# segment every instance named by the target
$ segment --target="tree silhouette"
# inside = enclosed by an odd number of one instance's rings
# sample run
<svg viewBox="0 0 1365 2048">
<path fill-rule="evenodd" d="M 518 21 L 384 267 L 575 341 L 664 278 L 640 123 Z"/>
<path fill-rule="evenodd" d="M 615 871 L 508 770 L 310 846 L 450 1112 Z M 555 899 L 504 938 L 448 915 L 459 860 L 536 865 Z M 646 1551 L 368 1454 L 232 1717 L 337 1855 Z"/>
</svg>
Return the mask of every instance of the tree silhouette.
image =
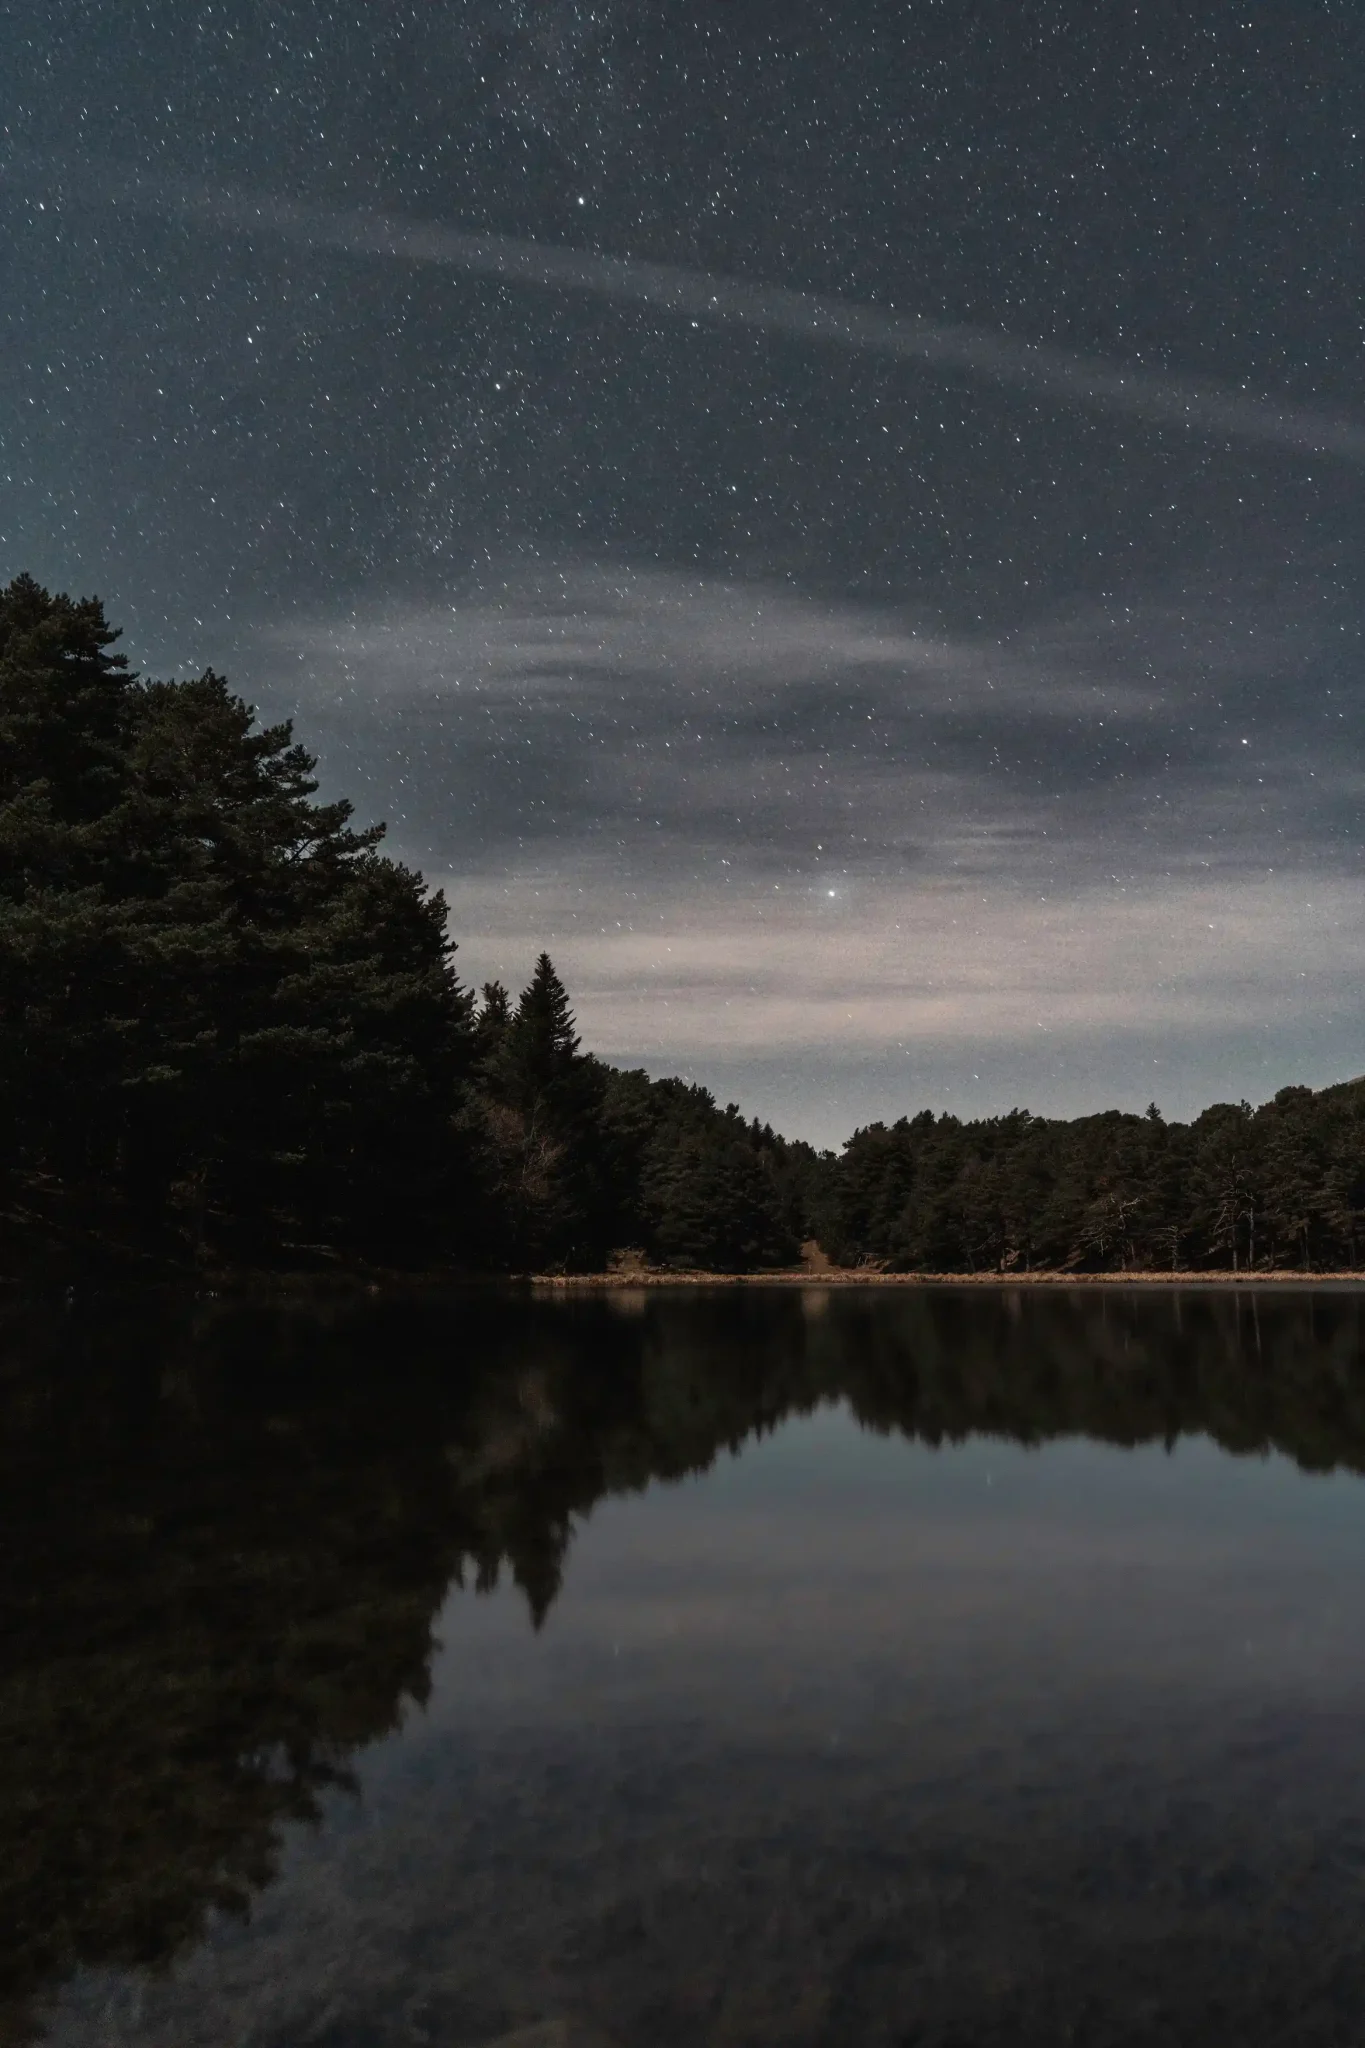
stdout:
<svg viewBox="0 0 1365 2048">
<path fill-rule="evenodd" d="M 1365 1081 L 1282 1091 L 1269 1105 L 1215 1104 L 1189 1125 L 1113 1111 L 1067 1121 L 1014 1112 L 969 1122 L 928 1112 L 856 1131 L 838 1158 L 786 1140 L 690 1083 L 613 1070 L 582 1050 L 569 995 L 545 952 L 515 1005 L 495 980 L 476 1006 L 455 975 L 444 900 L 382 851 L 383 826 L 357 829 L 346 801 L 319 802 L 317 764 L 285 723 L 263 728 L 219 675 L 150 682 L 131 673 L 97 599 L 54 596 L 25 576 L 0 591 L 0 1275 L 115 1265 L 144 1270 L 361 1262 L 490 1270 L 597 1269 L 626 1247 L 660 1263 L 729 1270 L 787 1265 L 810 1237 L 841 1265 L 958 1272 L 1358 1268 L 1365 1236 Z"/>
<path fill-rule="evenodd" d="M 7 740 L 0 829 L 0 1113 L 14 1209 L 53 1238 L 199 1249 L 208 1237 L 220 1245 L 280 1249 L 321 1238 L 339 1245 L 410 1241 L 459 1194 L 446 1122 L 469 1052 L 469 1004 L 452 971 L 443 900 L 377 850 L 383 828 L 354 832 L 347 803 L 317 804 L 314 762 L 283 725 L 258 730 L 250 710 L 212 672 L 186 683 L 142 683 L 105 650 L 113 639 L 97 601 L 53 598 L 24 578 L 0 596 L 0 736 Z"/>
</svg>

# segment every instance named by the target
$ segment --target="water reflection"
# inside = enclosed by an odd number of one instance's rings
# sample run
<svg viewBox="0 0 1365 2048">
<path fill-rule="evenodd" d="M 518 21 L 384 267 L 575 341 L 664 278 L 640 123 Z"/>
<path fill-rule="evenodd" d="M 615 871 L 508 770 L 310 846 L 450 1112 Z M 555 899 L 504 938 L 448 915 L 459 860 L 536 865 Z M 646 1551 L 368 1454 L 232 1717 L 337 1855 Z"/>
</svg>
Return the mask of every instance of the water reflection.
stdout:
<svg viewBox="0 0 1365 2048">
<path fill-rule="evenodd" d="M 6 2035 L 67 2041 L 482 2042 L 540 2025 L 550 2039 L 631 2042 L 1356 2041 L 1365 2004 L 1357 1915 L 1365 1848 L 1358 1587 L 1365 1404 L 1360 1298 L 1353 1292 L 767 1291 L 531 1299 L 489 1296 L 12 1313 L 3 1336 L 0 1969 Z M 650 1487 L 709 1471 L 705 1486 Z"/>
</svg>

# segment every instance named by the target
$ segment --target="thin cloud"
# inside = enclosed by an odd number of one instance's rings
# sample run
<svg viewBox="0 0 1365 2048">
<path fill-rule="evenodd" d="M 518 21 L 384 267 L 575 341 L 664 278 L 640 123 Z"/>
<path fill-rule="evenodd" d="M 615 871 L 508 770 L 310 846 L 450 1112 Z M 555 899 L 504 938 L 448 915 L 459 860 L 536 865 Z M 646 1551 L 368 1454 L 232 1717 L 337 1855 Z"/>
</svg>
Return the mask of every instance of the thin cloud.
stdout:
<svg viewBox="0 0 1365 2048">
<path fill-rule="evenodd" d="M 329 693 L 341 684 L 376 702 L 462 695 L 552 706 L 646 698 L 658 709 L 670 693 L 682 707 L 711 703 L 734 717 L 776 699 L 794 703 L 807 717 L 806 690 L 828 704 L 831 684 L 853 694 L 982 710 L 1008 701 L 1045 717 L 1103 709 L 1112 718 L 1148 716 L 1162 692 L 1149 676 L 1125 677 L 1111 657 L 1097 682 L 1083 659 L 1100 636 L 1119 638 L 1113 621 L 1013 638 L 953 637 L 908 622 L 898 611 L 823 601 L 775 584 L 730 581 L 678 571 L 566 560 L 532 565 L 512 561 L 491 576 L 456 589 L 447 603 L 401 600 L 355 616 L 291 622 L 261 637 L 296 660 L 300 684 Z"/>
<path fill-rule="evenodd" d="M 786 864 L 807 843 L 835 841 L 863 866 L 929 844 L 954 865 L 1089 863 L 1092 839 L 1109 846 L 1108 866 L 1236 858 L 1283 866 L 1282 826 L 1297 844 L 1334 839 L 1350 754 L 1313 747 L 1298 726 L 1306 688 L 1328 689 L 1326 631 L 1284 630 L 1273 586 L 1256 600 L 1234 592 L 1237 632 L 1228 634 L 1226 590 L 1060 612 L 1011 635 L 947 636 L 896 611 L 809 598 L 788 588 L 604 563 L 512 561 L 443 601 L 407 600 L 274 628 L 257 642 L 276 707 L 307 705 L 311 723 L 365 731 L 364 759 L 398 762 L 416 858 L 454 857 L 453 829 L 479 866 L 500 865 L 510 845 L 552 840 L 570 861 L 589 839 L 620 837 L 640 866 L 743 844 L 747 862 Z"/>
<path fill-rule="evenodd" d="M 1148 424 L 1365 465 L 1365 425 L 1232 386 L 1113 363 L 1035 342 L 868 305 L 858 305 L 724 275 L 452 228 L 364 210 L 338 212 L 235 189 L 118 172 L 83 160 L 55 160 L 11 150 L 3 175 L 10 186 L 47 190 L 55 201 L 113 205 L 247 235 L 267 235 L 313 248 L 330 248 L 501 279 L 507 283 L 649 306 L 671 317 L 780 333 L 821 346 L 916 362 L 1073 407 L 1136 418 Z"/>
<path fill-rule="evenodd" d="M 940 1051 L 964 1044 L 1023 1048 L 1040 1039 L 1196 1037 L 1225 1030 L 1231 1014 L 1253 1029 L 1293 1025 L 1308 1010 L 1350 1009 L 1365 917 L 1353 882 L 1304 873 L 1066 886 L 1046 896 L 1005 882 L 845 882 L 832 872 L 726 903 L 715 891 L 665 917 L 598 875 L 588 893 L 549 874 L 529 872 L 496 883 L 451 876 L 447 884 L 466 971 L 523 978 L 540 935 L 551 927 L 557 961 L 573 985 L 581 1022 L 604 1053 L 627 1061 L 794 1054 L 824 1046 L 866 1058 L 900 1050 Z"/>
</svg>

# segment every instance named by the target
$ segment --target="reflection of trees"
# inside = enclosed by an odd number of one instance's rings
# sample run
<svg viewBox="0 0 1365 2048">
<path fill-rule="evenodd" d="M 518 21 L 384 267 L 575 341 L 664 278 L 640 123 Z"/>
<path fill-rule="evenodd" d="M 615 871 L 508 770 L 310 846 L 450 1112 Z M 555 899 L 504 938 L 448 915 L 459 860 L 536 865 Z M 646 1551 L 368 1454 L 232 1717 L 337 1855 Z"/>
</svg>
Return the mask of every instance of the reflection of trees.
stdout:
<svg viewBox="0 0 1365 2048">
<path fill-rule="evenodd" d="M 1361 1301 L 1355 1293 L 1104 1289 L 1035 1292 L 992 1288 L 895 1293 L 890 1299 L 851 1291 L 835 1298 L 827 1324 L 827 1368 L 862 1422 L 936 1443 L 984 1432 L 1029 1444 L 1076 1433 L 1127 1446 L 1204 1433 L 1234 1454 L 1277 1450 L 1309 1470 L 1365 1469 L 1365 1366 Z"/>
<path fill-rule="evenodd" d="M 281 1822 L 309 1815 L 356 1748 L 386 1733 L 427 1686 L 434 1616 L 452 1579 L 488 1588 L 507 1570 L 540 1623 L 558 1593 L 573 1527 L 601 1497 L 706 1468 L 721 1450 L 824 1400 L 843 1398 L 868 1425 L 938 1444 L 981 1431 L 1029 1443 L 1079 1431 L 1126 1445 L 1206 1431 L 1233 1452 L 1279 1449 L 1308 1467 L 1365 1469 L 1361 1306 L 1352 1294 L 835 1290 L 807 1301 L 791 1290 L 693 1291 L 536 1302 L 490 1295 L 265 1308 L 204 1305 L 93 1319 L 13 1315 L 0 1387 L 0 1773 L 0 1985 L 16 2033 L 23 2001 L 79 1963 L 156 1964 L 197 1933 L 210 1907 L 242 1908 L 273 1871 Z"/>
<path fill-rule="evenodd" d="M 15 1997 L 79 1961 L 154 1962 L 195 1932 L 209 1906 L 239 1907 L 271 1875 L 279 1822 L 312 1813 L 319 1788 L 342 1773 L 348 1753 L 392 1727 L 404 1696 L 422 1694 L 431 1650 L 430 1620 L 459 1551 L 448 1492 L 399 1389 L 369 1406 L 349 1373 L 349 1343 L 321 1326 L 300 1341 L 285 1318 L 167 1318 L 106 1331 L 26 1329 L 6 1375 L 1 1483 L 5 1548 L 0 1713 L 5 1839 L 0 1848 L 0 1917 L 5 1990 Z"/>
</svg>

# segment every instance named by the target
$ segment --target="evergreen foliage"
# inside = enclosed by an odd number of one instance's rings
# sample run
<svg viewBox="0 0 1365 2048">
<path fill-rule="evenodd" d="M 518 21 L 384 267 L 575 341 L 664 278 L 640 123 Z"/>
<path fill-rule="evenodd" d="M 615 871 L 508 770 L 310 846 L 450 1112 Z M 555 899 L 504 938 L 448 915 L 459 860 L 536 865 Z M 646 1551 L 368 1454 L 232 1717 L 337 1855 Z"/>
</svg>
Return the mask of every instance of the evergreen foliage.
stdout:
<svg viewBox="0 0 1365 2048">
<path fill-rule="evenodd" d="M 462 1194 L 447 1128 L 450 1097 L 469 1059 L 471 1005 L 452 974 L 443 900 L 377 851 L 383 828 L 353 832 L 348 804 L 317 805 L 313 762 L 284 725 L 261 729 L 220 677 L 146 684 L 129 674 L 97 603 L 53 599 L 24 577 L 0 594 L 0 1122 L 11 1228 L 26 1236 L 166 1253 L 213 1243 L 252 1256 L 305 1244 L 409 1243 Z"/>
<path fill-rule="evenodd" d="M 1024 1111 L 971 1123 L 929 1114 L 860 1130 L 829 1166 L 816 1196 L 813 1226 L 831 1256 L 844 1263 L 870 1262 L 890 1269 L 975 1272 L 1171 1270 L 1356 1269 L 1365 1247 L 1365 1079 L 1315 1092 L 1290 1086 L 1254 1112 L 1248 1104 L 1215 1104 L 1189 1125 L 1114 1112 L 1068 1121 L 1035 1118 Z"/>
<path fill-rule="evenodd" d="M 499 984 L 489 984 L 476 1029 L 481 1048 L 478 1112 L 486 1140 L 485 1155 L 501 1228 L 503 1256 L 518 1268 L 601 1264 L 601 1176 L 597 1130 L 604 1069 L 582 1054 L 568 995 L 547 954 L 542 953 L 514 1012 Z"/>
</svg>

